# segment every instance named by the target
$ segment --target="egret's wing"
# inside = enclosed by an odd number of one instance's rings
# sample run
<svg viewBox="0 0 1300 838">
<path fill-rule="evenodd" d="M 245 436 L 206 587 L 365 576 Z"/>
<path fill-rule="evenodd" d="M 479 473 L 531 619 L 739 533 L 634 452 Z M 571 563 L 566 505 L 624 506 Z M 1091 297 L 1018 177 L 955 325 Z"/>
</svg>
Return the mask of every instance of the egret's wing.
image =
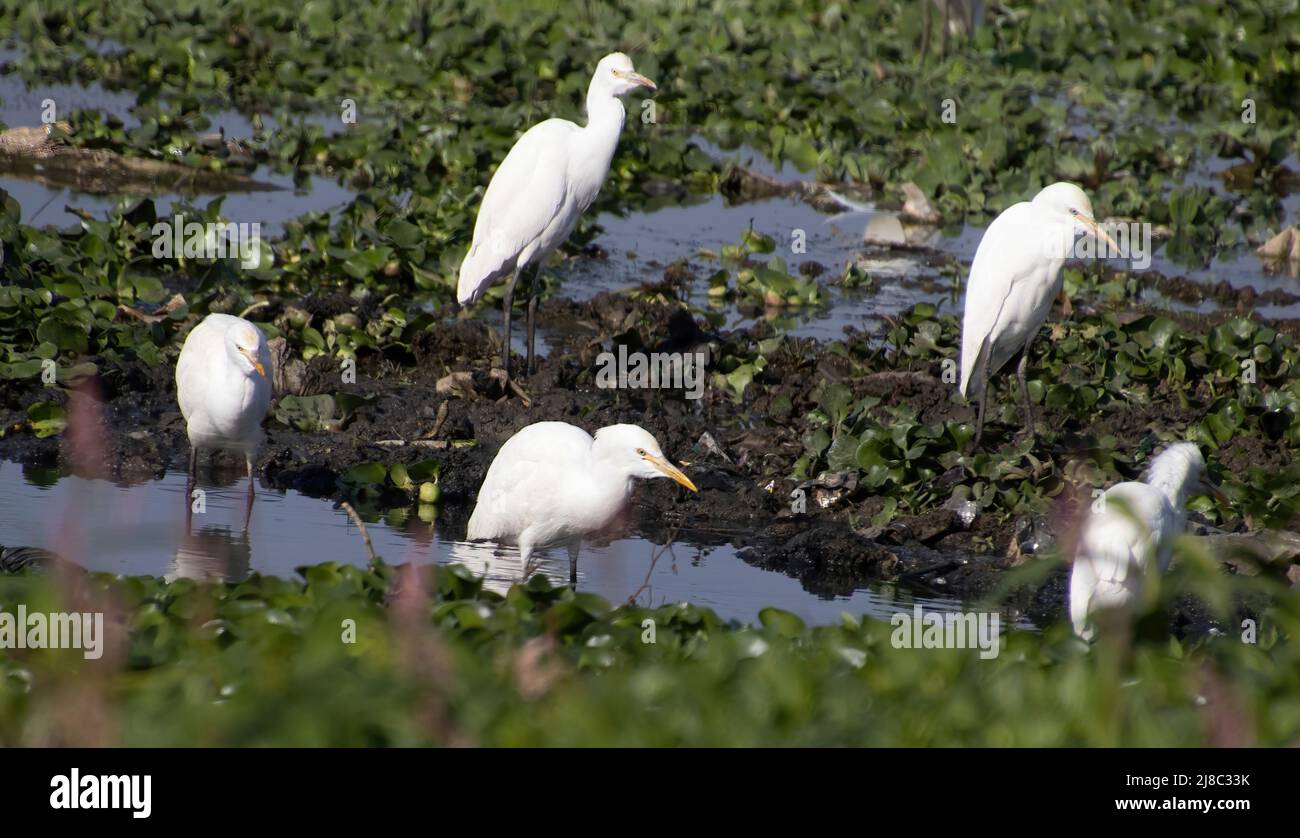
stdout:
<svg viewBox="0 0 1300 838">
<path fill-rule="evenodd" d="M 982 349 L 989 353 L 987 375 L 996 372 L 991 346 L 984 347 L 999 320 L 1006 316 L 1004 311 L 1017 287 L 1035 277 L 1041 270 L 1042 243 L 1041 236 L 1034 223 L 1034 215 L 1029 202 L 1021 202 L 1010 207 L 997 216 L 985 232 L 977 248 L 967 285 L 962 328 L 961 389 L 963 395 L 974 396 L 982 392 L 983 380 L 971 381 Z"/>
<path fill-rule="evenodd" d="M 236 322 L 236 318 L 226 315 L 212 314 L 192 329 L 186 338 L 177 362 L 176 373 L 177 399 L 183 416 L 188 419 L 201 405 L 206 388 L 214 379 L 216 361 L 225 358 L 225 333 L 231 323 Z"/>
<path fill-rule="evenodd" d="M 587 469 L 593 438 L 580 428 L 561 422 L 541 422 L 525 427 L 505 442 L 491 464 L 478 495 L 467 533 L 470 539 L 512 539 L 529 523 L 544 517 L 552 500 L 561 494 L 566 483 L 573 483 Z"/>
<path fill-rule="evenodd" d="M 458 298 L 462 305 L 477 300 L 495 279 L 515 269 L 518 256 L 556 221 L 568 193 L 568 155 L 573 134 L 579 127 L 565 120 L 551 119 L 534 126 L 515 143 L 490 181 L 477 216 L 472 244 L 459 270 Z"/>
<path fill-rule="evenodd" d="M 223 314 L 211 314 L 195 327 L 187 336 L 177 361 L 176 372 L 177 399 L 183 416 L 189 421 L 198 411 L 212 407 L 208 402 L 209 388 L 220 385 L 226 378 L 223 368 L 227 363 L 226 335 L 230 328 L 246 322 L 234 316 Z M 273 394 L 270 384 L 274 377 L 273 363 L 264 332 L 259 327 L 258 357 L 266 373 L 265 386 L 253 386 L 248 392 L 249 401 L 244 409 L 260 423 L 268 408 Z"/>
</svg>

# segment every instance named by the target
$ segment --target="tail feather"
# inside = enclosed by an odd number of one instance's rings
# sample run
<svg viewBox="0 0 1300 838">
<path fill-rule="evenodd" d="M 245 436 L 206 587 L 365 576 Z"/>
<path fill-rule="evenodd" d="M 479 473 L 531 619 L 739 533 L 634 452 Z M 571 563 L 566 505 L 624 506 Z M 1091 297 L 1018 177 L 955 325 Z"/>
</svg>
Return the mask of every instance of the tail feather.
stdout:
<svg viewBox="0 0 1300 838">
<path fill-rule="evenodd" d="M 492 249 L 475 242 L 470 248 L 461 264 L 458 279 L 457 298 L 460 305 L 464 306 L 472 304 L 480 300 L 495 280 L 512 270 L 509 260 L 492 259 Z"/>
<path fill-rule="evenodd" d="M 983 368 L 987 362 L 989 343 L 986 338 L 981 344 L 975 358 L 968 363 L 968 354 L 963 350 L 960 386 L 961 395 L 969 400 L 979 398 L 983 393 L 985 382 Z"/>
</svg>

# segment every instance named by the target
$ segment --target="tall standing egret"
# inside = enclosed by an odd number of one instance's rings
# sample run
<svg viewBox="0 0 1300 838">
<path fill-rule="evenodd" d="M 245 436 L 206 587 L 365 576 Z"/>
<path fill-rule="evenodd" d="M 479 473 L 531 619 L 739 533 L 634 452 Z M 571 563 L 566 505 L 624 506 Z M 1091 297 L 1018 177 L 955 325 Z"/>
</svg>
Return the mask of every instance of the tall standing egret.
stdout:
<svg viewBox="0 0 1300 838">
<path fill-rule="evenodd" d="M 620 97 L 640 87 L 655 91 L 656 83 L 634 71 L 631 60 L 622 53 L 611 53 L 600 60 L 585 97 L 588 122 L 584 127 L 558 118 L 545 120 L 525 132 L 511 149 L 489 182 L 476 220 L 472 243 L 458 271 L 458 302 L 463 306 L 477 302 L 495 280 L 510 273 L 504 301 L 502 367 L 510 375 L 510 329 L 514 290 L 522 271 L 533 265 L 527 314 L 527 374 L 532 372 L 538 270 L 550 253 L 567 239 L 581 215 L 595 199 L 607 175 L 626 116 Z"/>
<path fill-rule="evenodd" d="M 1199 449 L 1190 442 L 1173 444 L 1152 461 L 1142 482 L 1122 482 L 1110 488 L 1098 499 L 1080 535 L 1070 580 L 1069 611 L 1074 630 L 1081 638 L 1091 639 L 1093 632 L 1088 620 L 1094 612 L 1104 609 L 1129 608 L 1141 594 L 1147 573 L 1163 573 L 1170 563 L 1173 540 L 1184 530 L 1186 518 L 1185 504 L 1190 494 L 1208 494 L 1224 501 L 1222 493 L 1204 479 L 1205 464 Z"/>
<path fill-rule="evenodd" d="M 253 469 L 256 452 L 263 439 L 262 424 L 272 398 L 272 362 L 265 335 L 256 325 L 244 319 L 226 314 L 212 313 L 191 331 L 184 342 L 176 367 L 177 396 L 181 412 L 187 422 L 187 432 L 191 447 L 188 472 L 191 483 L 196 479 L 198 448 L 218 448 L 242 453 L 245 458 L 249 482 L 245 521 L 247 528 L 254 495 Z M 187 487 L 187 510 L 190 501 Z"/>
<path fill-rule="evenodd" d="M 690 479 L 666 458 L 654 436 L 637 426 L 624 423 L 600 428 L 593 437 L 578 427 L 562 422 L 538 422 L 520 430 L 506 441 L 489 467 L 468 525 L 467 539 L 517 544 L 525 569 L 535 548 L 564 543 L 570 554 L 570 583 L 576 583 L 576 560 L 583 536 L 601 530 L 615 520 L 628 501 L 635 479 L 670 478 L 693 492 L 698 491 Z"/>
<path fill-rule="evenodd" d="M 962 330 L 961 391 L 964 397 L 979 399 L 975 446 L 982 436 L 988 378 L 1002 368 L 1018 351 L 1021 355 L 1017 372 L 1024 399 L 1024 421 L 1032 434 L 1033 420 L 1025 376 L 1029 347 L 1061 290 L 1061 268 L 1072 252 L 1077 237 L 1091 233 L 1106 241 L 1117 253 L 1119 248 L 1094 219 L 1090 199 L 1077 185 L 1060 181 L 1041 190 L 1031 201 L 1016 203 L 999 214 L 985 231 L 975 254 L 966 291 Z"/>
</svg>

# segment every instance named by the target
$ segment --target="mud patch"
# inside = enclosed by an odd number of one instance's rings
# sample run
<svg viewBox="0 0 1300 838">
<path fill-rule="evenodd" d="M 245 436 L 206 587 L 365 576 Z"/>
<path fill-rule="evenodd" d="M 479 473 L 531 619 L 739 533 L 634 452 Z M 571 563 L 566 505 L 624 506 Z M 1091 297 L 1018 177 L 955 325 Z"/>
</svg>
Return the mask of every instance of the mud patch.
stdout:
<svg viewBox="0 0 1300 838">
<path fill-rule="evenodd" d="M 691 495 L 664 480 L 639 487 L 642 526 L 653 539 L 669 540 L 676 526 L 737 545 L 745 562 L 796 577 L 810 593 L 834 597 L 885 579 L 972 602 L 988 595 L 1001 583 L 1017 533 L 1017 521 L 983 513 L 966 527 L 949 508 L 902 516 L 879 528 L 866 524 L 882 509 L 882 500 L 861 486 L 845 491 L 840 501 L 796 515 L 790 508 L 794 464 L 804 452 L 805 419 L 824 380 L 843 382 L 856 396 L 877 396 L 882 419 L 887 407 L 906 406 L 923 422 L 972 421 L 975 412 L 929 369 L 890 369 L 878 348 L 879 337 L 852 331 L 840 342 L 788 337 L 740 398 L 712 385 L 698 401 L 672 390 L 607 390 L 596 386 L 596 356 L 618 344 L 655 351 L 702 351 L 715 359 L 747 350 L 773 334 L 768 324 L 718 332 L 670 297 L 684 280 L 680 266 L 668 266 L 653 295 L 602 294 L 586 302 L 550 298 L 539 307 L 539 324 L 550 346 L 533 376 L 521 382 L 529 401 L 492 390 L 486 383 L 499 360 L 498 314 L 490 312 L 483 321 L 448 316 L 414 337 L 408 349 L 360 354 L 355 384 L 339 385 L 328 360 L 304 363 L 295 391 L 346 392 L 365 400 L 345 428 L 331 432 L 305 432 L 270 422 L 257 466 L 262 484 L 324 498 L 343 498 L 339 476 L 358 463 L 439 463 L 441 493 L 437 525 L 452 538 L 461 538 L 479 486 L 497 449 L 526 424 L 546 420 L 567 421 L 591 430 L 619 422 L 640 424 L 655 435 L 670 458 L 684 462 L 700 493 Z M 65 391 L 20 385 L 0 395 L 0 457 L 35 466 L 96 474 L 125 481 L 158 478 L 170 468 L 183 468 L 189 449 L 169 367 L 98 359 L 97 385 L 102 417 L 99 432 L 75 436 L 93 443 L 79 451 L 71 435 L 38 439 L 22 429 L 28 406 L 43 401 L 67 401 Z M 1065 430 L 1051 451 L 1040 444 L 1035 455 L 1061 462 L 1087 451 L 1100 435 L 1115 436 L 1122 451 L 1153 443 L 1154 429 L 1199 418 L 1172 398 L 1113 405 L 1086 426 L 1066 413 L 1038 406 L 1038 421 Z M 1060 568 L 1005 599 L 1009 606 L 1040 625 L 1060 617 L 1067 572 Z M 1221 451 L 1222 466 L 1240 474 L 1250 467 L 1276 468 L 1291 461 L 1289 450 L 1244 436 Z M 308 296 L 295 305 L 311 319 L 355 315 L 358 329 L 380 314 L 376 306 L 341 296 Z M 236 473 L 244 468 L 237 458 L 217 453 L 202 467 Z M 438 383 L 451 373 L 468 373 L 469 387 L 450 391 Z M 258 317 L 279 318 L 288 307 L 273 301 Z M 1198 625 L 1194 609 L 1179 617 L 1187 627 Z M 938 481 L 962 482 L 960 469 Z"/>
</svg>

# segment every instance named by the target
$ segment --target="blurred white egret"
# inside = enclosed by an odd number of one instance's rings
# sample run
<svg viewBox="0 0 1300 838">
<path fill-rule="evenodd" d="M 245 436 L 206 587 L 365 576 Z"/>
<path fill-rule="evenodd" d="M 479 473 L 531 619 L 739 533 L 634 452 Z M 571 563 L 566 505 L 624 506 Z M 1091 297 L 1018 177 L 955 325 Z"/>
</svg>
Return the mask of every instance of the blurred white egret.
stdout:
<svg viewBox="0 0 1300 838">
<path fill-rule="evenodd" d="M 527 372 L 531 374 L 538 271 L 548 255 L 568 238 L 580 216 L 594 200 L 605 180 L 626 115 L 620 97 L 639 87 L 656 90 L 654 82 L 634 71 L 631 60 L 623 53 L 612 53 L 600 59 L 586 96 L 587 126 L 553 118 L 533 126 L 515 143 L 491 179 L 477 216 L 472 243 L 459 270 L 458 299 L 462 306 L 478 301 L 497 278 L 511 274 L 504 298 L 502 367 L 510 374 L 510 327 L 514 289 L 523 270 L 533 265 L 527 323 Z"/>
<path fill-rule="evenodd" d="M 1209 494 L 1224 501 L 1222 493 L 1204 479 L 1205 463 L 1197 446 L 1185 441 L 1170 446 L 1152 461 L 1142 482 L 1122 482 L 1110 488 L 1098 499 L 1082 530 L 1076 551 L 1070 583 L 1069 614 L 1076 634 L 1088 640 L 1094 635 L 1088 619 L 1096 610 L 1129 608 L 1141 594 L 1147 573 L 1163 573 L 1170 563 L 1173 540 L 1184 530 L 1186 518 L 1185 503 L 1191 494 Z"/>
<path fill-rule="evenodd" d="M 1024 399 L 1024 421 L 1032 434 L 1033 420 L 1025 376 L 1029 347 L 1061 290 L 1061 270 L 1079 236 L 1094 233 L 1118 252 L 1118 245 L 1095 223 L 1089 197 L 1075 184 L 1060 181 L 1041 190 L 1031 201 L 1014 204 L 998 215 L 985 232 L 975 254 L 966 291 L 962 330 L 961 391 L 964 397 L 980 399 L 974 445 L 981 439 L 987 398 L 986 389 L 989 376 L 1001 369 L 1019 351 L 1021 355 L 1017 372 Z"/>
<path fill-rule="evenodd" d="M 526 569 L 533 549 L 563 543 L 570 553 L 570 583 L 576 583 L 576 557 L 584 535 L 603 529 L 617 517 L 629 499 L 633 480 L 668 477 L 693 492 L 697 490 L 692 481 L 666 458 L 654 436 L 638 426 L 627 424 L 611 425 L 597 430 L 594 438 L 584 430 L 564 422 L 540 422 L 524 427 L 505 442 L 489 467 L 468 525 L 467 537 L 471 540 L 490 540 L 517 545 Z"/>
<path fill-rule="evenodd" d="M 212 313 L 187 335 L 177 363 L 176 372 L 177 396 L 181 412 L 187 422 L 187 432 L 191 446 L 188 475 L 191 482 L 195 480 L 198 448 L 217 448 L 242 452 L 246 461 L 249 485 L 245 522 L 246 528 L 254 494 L 253 467 L 256 451 L 264 437 L 261 426 L 272 397 L 272 363 L 266 339 L 261 330 L 251 322 L 231 315 Z M 190 508 L 190 492 L 187 486 L 186 506 Z"/>
</svg>

